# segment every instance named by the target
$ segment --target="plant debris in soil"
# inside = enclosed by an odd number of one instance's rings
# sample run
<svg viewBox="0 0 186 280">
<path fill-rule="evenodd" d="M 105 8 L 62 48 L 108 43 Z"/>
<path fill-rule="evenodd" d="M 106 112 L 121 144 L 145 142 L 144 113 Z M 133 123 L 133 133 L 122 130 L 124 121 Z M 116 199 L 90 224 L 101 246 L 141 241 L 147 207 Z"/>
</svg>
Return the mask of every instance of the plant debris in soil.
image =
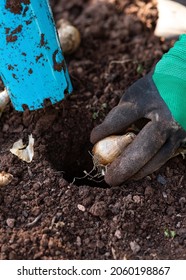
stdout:
<svg viewBox="0 0 186 280">
<path fill-rule="evenodd" d="M 34 259 L 105 259 L 186 259 L 186 195 L 185 160 L 180 156 L 173 158 L 157 172 L 137 182 L 130 182 L 119 187 L 110 187 L 103 181 L 99 183 L 87 178 L 77 180 L 84 175 L 84 171 L 88 172 L 93 168 L 90 152 L 92 148 L 89 138 L 92 128 L 101 122 L 110 110 L 117 104 L 125 89 L 138 79 L 146 74 L 151 68 L 172 45 L 173 41 L 165 42 L 163 38 L 154 37 L 154 30 L 158 16 L 155 1 L 129 0 L 124 1 L 116 0 L 104 1 L 94 0 L 80 1 L 52 0 L 51 5 L 56 21 L 61 18 L 67 19 L 79 29 L 82 38 L 81 45 L 75 53 L 65 57 L 74 88 L 74 92 L 56 105 L 32 112 L 26 110 L 22 113 L 15 111 L 9 103 L 0 120 L 0 172 L 6 172 L 11 174 L 13 179 L 9 184 L 0 188 L 0 260 L 23 259 L 27 260 Z M 32 134 L 35 141 L 34 148 L 34 158 L 30 164 L 22 161 L 8 151 L 17 139 L 22 139 L 27 144 L 29 134 Z M 2 91 L 5 86 L 1 83 Z"/>
</svg>

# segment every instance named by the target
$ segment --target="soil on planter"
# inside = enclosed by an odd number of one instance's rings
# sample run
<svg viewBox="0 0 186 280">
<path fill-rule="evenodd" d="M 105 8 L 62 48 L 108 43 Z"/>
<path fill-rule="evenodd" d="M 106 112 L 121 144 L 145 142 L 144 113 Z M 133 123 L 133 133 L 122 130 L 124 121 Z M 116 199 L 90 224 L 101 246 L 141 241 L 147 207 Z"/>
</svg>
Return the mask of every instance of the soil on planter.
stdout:
<svg viewBox="0 0 186 280">
<path fill-rule="evenodd" d="M 171 160 L 157 172 L 137 182 L 129 182 L 119 187 L 109 187 L 104 181 L 95 182 L 87 177 L 79 180 L 75 177 L 82 177 L 92 169 L 91 145 L 89 138 L 92 128 L 101 122 L 110 110 L 117 104 L 125 89 L 139 78 L 146 74 L 151 68 L 172 45 L 174 41 L 166 42 L 162 39 L 155 37 L 153 33 L 158 15 L 155 1 L 122 1 L 118 0 L 104 1 L 93 0 L 81 1 L 53 0 L 51 4 L 56 22 L 60 18 L 68 19 L 80 29 L 82 40 L 79 48 L 73 55 L 65 56 L 74 89 L 72 94 L 58 104 L 33 112 L 26 111 L 23 113 L 17 112 L 9 105 L 0 119 L 0 171 L 7 171 L 14 176 L 13 181 L 8 185 L 0 188 L 0 259 L 186 259 L 186 195 L 185 160 L 180 156 Z M 22 161 L 11 154 L 9 150 L 14 142 L 21 138 L 27 141 L 31 133 L 35 140 L 35 153 L 33 161 L 29 164 Z"/>
</svg>

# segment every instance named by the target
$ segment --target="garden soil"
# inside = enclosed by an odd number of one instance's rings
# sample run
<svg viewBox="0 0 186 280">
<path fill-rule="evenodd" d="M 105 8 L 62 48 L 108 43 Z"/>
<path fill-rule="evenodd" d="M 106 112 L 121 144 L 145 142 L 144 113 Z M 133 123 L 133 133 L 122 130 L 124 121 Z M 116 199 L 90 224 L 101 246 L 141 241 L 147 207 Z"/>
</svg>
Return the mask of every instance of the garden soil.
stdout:
<svg viewBox="0 0 186 280">
<path fill-rule="evenodd" d="M 0 188 L 0 259 L 13 260 L 48 259 L 52 260 L 59 259 L 118 259 L 186 259 L 186 180 L 185 173 L 186 169 L 184 157 L 180 156 L 173 158 L 160 169 L 151 175 L 137 182 L 128 182 L 118 187 L 110 187 L 104 182 L 103 177 L 92 178 L 88 174 L 93 167 L 91 152 L 92 146 L 89 140 L 90 133 L 93 127 L 100 123 L 111 109 L 116 105 L 127 87 L 148 72 L 151 68 L 173 44 L 174 40 L 167 42 L 162 38 L 154 37 L 154 31 L 158 15 L 155 1 L 129 0 L 122 1 L 118 0 L 102 1 L 95 0 L 79 1 L 55 0 L 50 3 L 56 21 L 62 18 L 70 20 L 81 32 L 81 45 L 75 53 L 65 56 L 74 89 L 73 93 L 57 104 L 35 111 L 16 112 L 10 103 L 6 108 L 0 120 L 0 171 L 6 171 L 13 175 L 12 183 Z M 12 154 L 9 150 L 15 141 L 22 139 L 27 144 L 30 133 L 34 137 L 35 141 L 34 149 L 35 153 L 31 163 L 24 162 Z"/>
</svg>

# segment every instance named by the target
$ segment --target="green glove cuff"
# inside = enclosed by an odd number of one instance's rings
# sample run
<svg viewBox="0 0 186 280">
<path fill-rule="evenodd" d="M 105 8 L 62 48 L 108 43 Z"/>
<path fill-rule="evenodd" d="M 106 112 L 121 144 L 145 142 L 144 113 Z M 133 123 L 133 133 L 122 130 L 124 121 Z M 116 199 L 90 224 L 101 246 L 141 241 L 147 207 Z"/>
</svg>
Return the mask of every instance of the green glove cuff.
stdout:
<svg viewBox="0 0 186 280">
<path fill-rule="evenodd" d="M 169 51 L 168 53 L 164 54 L 161 60 L 156 64 L 154 72 L 152 78 L 161 96 L 169 108 L 175 120 L 186 130 L 186 34 L 181 34 L 179 39 Z"/>
</svg>

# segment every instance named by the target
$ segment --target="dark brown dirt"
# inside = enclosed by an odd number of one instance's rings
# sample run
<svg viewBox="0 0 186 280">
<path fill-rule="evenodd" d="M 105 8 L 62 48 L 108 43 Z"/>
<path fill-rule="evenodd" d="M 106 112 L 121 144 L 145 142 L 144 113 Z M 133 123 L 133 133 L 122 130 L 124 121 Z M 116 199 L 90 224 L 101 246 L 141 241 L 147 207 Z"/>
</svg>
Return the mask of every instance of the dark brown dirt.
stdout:
<svg viewBox="0 0 186 280">
<path fill-rule="evenodd" d="M 15 177 L 9 185 L 0 188 L 0 259 L 186 259 L 186 194 L 185 161 L 181 156 L 171 160 L 157 172 L 138 182 L 125 184 L 119 187 L 111 188 L 103 182 L 97 183 L 86 178 L 73 182 L 74 178 L 85 175 L 83 171 L 90 171 L 92 167 L 92 159 L 89 153 L 92 147 L 89 141 L 90 131 L 96 124 L 100 123 L 111 108 L 117 104 L 124 90 L 140 77 L 146 74 L 152 66 L 174 42 L 166 43 L 153 35 L 157 17 L 156 5 L 154 1 L 122 1 L 118 0 L 104 1 L 89 0 L 85 1 L 65 0 L 51 2 L 55 19 L 66 18 L 76 25 L 81 33 L 82 41 L 78 51 L 65 59 L 68 67 L 74 88 L 74 93 L 58 104 L 39 111 L 18 113 L 9 105 L 0 119 L 0 171 L 8 171 Z M 26 141 L 31 132 L 35 140 L 35 153 L 33 161 L 29 164 L 21 161 L 8 151 L 14 142 L 21 138 Z"/>
</svg>

